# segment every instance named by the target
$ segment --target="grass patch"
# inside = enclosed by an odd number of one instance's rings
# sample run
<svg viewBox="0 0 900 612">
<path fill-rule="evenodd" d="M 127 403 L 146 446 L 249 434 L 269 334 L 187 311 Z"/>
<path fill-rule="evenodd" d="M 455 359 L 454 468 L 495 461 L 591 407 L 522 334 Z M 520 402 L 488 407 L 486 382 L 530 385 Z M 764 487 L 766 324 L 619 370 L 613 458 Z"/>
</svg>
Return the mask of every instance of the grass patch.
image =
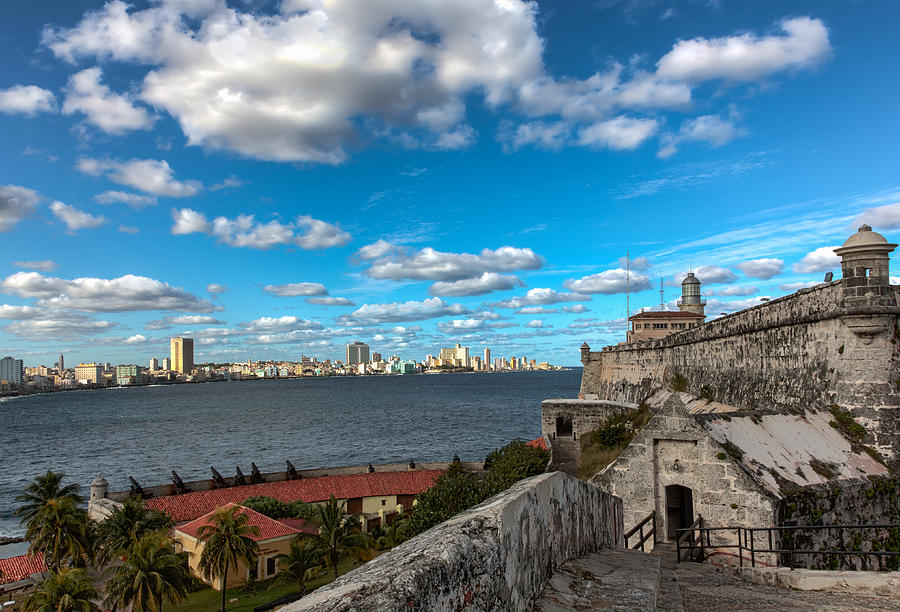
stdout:
<svg viewBox="0 0 900 612">
<path fill-rule="evenodd" d="M 671 377 L 669 385 L 671 390 L 675 392 L 686 392 L 688 386 L 687 381 L 685 377 L 679 373 L 676 373 Z"/>
<path fill-rule="evenodd" d="M 849 411 L 842 410 L 837 404 L 830 406 L 830 411 L 834 418 L 829 424 L 840 431 L 847 439 L 856 444 L 861 443 L 866 436 L 867 432 L 866 429 L 855 421 Z"/>
<path fill-rule="evenodd" d="M 252 612 L 255 607 L 298 591 L 297 584 L 281 582 L 275 579 L 270 579 L 265 581 L 257 582 L 252 589 L 247 587 L 240 587 L 227 590 L 226 594 L 227 612 Z M 205 589 L 189 594 L 185 600 L 174 606 L 168 603 L 163 605 L 163 612 L 190 610 L 218 611 L 221 607 L 221 592 L 210 588 Z M 307 593 L 333 581 L 333 573 L 329 570 L 313 580 L 306 581 Z M 346 559 L 338 564 L 339 573 L 343 575 L 361 563 Z M 231 604 L 230 599 L 239 600 Z"/>
<path fill-rule="evenodd" d="M 652 412 L 646 404 L 641 404 L 637 409 L 624 413 L 618 413 L 607 418 L 601 426 L 594 430 L 582 435 L 581 441 L 581 449 L 578 465 L 578 476 L 583 480 L 587 480 L 616 460 L 632 440 L 638 431 L 643 428 L 652 416 Z"/>
<path fill-rule="evenodd" d="M 837 475 L 836 469 L 838 466 L 832 463 L 826 462 L 816 459 L 811 459 L 810 464 L 811 468 L 823 478 L 830 479 Z"/>
</svg>

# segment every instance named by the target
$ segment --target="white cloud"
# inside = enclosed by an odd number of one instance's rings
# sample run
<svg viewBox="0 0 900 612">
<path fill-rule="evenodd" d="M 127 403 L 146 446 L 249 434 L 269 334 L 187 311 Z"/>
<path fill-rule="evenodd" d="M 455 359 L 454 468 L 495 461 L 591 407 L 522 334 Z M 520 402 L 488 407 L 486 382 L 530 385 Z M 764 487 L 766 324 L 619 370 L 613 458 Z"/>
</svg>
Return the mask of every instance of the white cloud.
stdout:
<svg viewBox="0 0 900 612">
<path fill-rule="evenodd" d="M 777 275 L 782 274 L 784 263 L 782 259 L 772 258 L 761 258 L 739 263 L 735 266 L 746 275 L 750 277 L 768 280 Z"/>
<path fill-rule="evenodd" d="M 508 290 L 524 284 L 516 275 L 503 275 L 493 272 L 485 272 L 477 277 L 452 281 L 442 281 L 432 284 L 429 291 L 431 295 L 442 296 L 471 296 L 482 295 L 496 291 Z"/>
<path fill-rule="evenodd" d="M 619 267 L 623 269 L 627 267 L 632 270 L 645 270 L 650 267 L 650 262 L 648 258 L 644 256 L 631 258 L 621 257 L 618 260 Z"/>
<path fill-rule="evenodd" d="M 549 288 L 535 288 L 526 292 L 524 296 L 514 297 L 489 305 L 493 307 L 518 309 L 526 306 L 547 305 L 565 302 L 582 301 L 590 301 L 590 297 L 581 292 L 566 293 L 557 291 Z"/>
<path fill-rule="evenodd" d="M 468 318 L 470 319 L 455 319 L 448 322 L 438 322 L 438 329 L 442 332 L 448 334 L 464 334 L 482 331 L 486 331 L 489 329 L 484 320 Z"/>
<path fill-rule="evenodd" d="M 139 233 L 139 229 L 134 226 L 118 225 L 117 231 L 122 233 L 134 235 Z"/>
<path fill-rule="evenodd" d="M 54 94 L 50 91 L 34 86 L 15 85 L 9 88 L 0 90 L 0 112 L 11 114 L 22 114 L 28 116 L 33 116 L 40 112 L 55 112 L 56 102 Z"/>
<path fill-rule="evenodd" d="M 853 226 L 857 227 L 863 224 L 868 224 L 876 230 L 890 230 L 900 227 L 900 202 L 880 206 L 868 208 L 864 210 L 855 220 Z"/>
<path fill-rule="evenodd" d="M 719 289 L 715 293 L 715 295 L 722 296 L 744 296 L 753 295 L 758 292 L 758 288 L 751 286 L 731 286 Z"/>
<path fill-rule="evenodd" d="M 98 227 L 106 222 L 106 218 L 101 215 L 92 215 L 73 207 L 58 201 L 55 201 L 50 204 L 50 209 L 55 216 L 66 225 L 69 231 L 72 232 L 82 229 L 93 228 Z"/>
<path fill-rule="evenodd" d="M 839 248 L 838 246 L 827 246 L 818 248 L 807 254 L 799 261 L 792 266 L 795 273 L 812 273 L 832 271 L 840 267 L 841 260 L 839 256 L 834 253 L 834 249 Z"/>
<path fill-rule="evenodd" d="M 37 270 L 48 272 L 55 270 L 58 266 L 58 264 L 51 260 L 41 260 L 37 261 L 31 260 L 33 261 L 14 261 L 13 265 L 21 268 Z"/>
<path fill-rule="evenodd" d="M 826 59 L 830 54 L 831 48 L 827 29 L 820 20 L 807 17 L 799 17 L 782 21 L 780 25 L 784 35 L 758 37 L 749 33 L 721 38 L 711 39 L 698 38 L 679 41 L 658 63 L 658 74 L 665 78 L 677 80 L 698 81 L 713 79 L 724 79 L 736 81 L 749 81 L 758 80 L 780 71 L 812 67 Z"/>
<path fill-rule="evenodd" d="M 651 284 L 649 278 L 646 274 L 633 271 L 627 273 L 625 269 L 616 268 L 583 277 L 579 279 L 569 279 L 563 284 L 567 289 L 586 294 L 604 294 L 608 295 L 626 292 L 626 284 L 631 292 L 635 292 L 650 288 Z"/>
<path fill-rule="evenodd" d="M 173 218 L 174 224 L 170 232 L 175 235 L 183 235 L 193 233 L 210 233 L 212 226 L 203 214 L 189 208 L 172 209 L 171 213 Z"/>
<path fill-rule="evenodd" d="M 781 291 L 793 292 L 797 291 L 801 289 L 809 288 L 817 285 L 822 283 L 819 281 L 801 281 L 798 282 L 779 284 L 778 287 Z"/>
<path fill-rule="evenodd" d="M 576 304 L 569 306 L 564 306 L 560 309 L 565 312 L 580 314 L 588 311 L 588 308 L 582 304 Z"/>
<path fill-rule="evenodd" d="M 717 299 L 711 299 L 707 301 L 707 305 L 705 311 L 708 317 L 716 316 L 720 314 L 729 314 L 764 303 L 768 299 L 768 296 L 759 296 L 742 300 L 733 300 L 725 302 Z"/>
<path fill-rule="evenodd" d="M 420 302 L 416 301 L 398 302 L 383 304 L 366 304 L 348 315 L 344 315 L 344 320 L 349 320 L 367 323 L 376 323 L 414 321 L 453 315 L 469 314 L 469 310 L 460 304 L 448 304 L 438 297 L 433 297 Z"/>
<path fill-rule="evenodd" d="M 148 341 L 147 337 L 141 334 L 136 334 L 131 336 L 124 339 L 124 344 L 143 344 Z"/>
<path fill-rule="evenodd" d="M 312 297 L 305 300 L 307 303 L 316 305 L 333 306 L 355 306 L 355 303 L 347 298 L 341 297 Z"/>
<path fill-rule="evenodd" d="M 559 311 L 555 309 L 546 308 L 542 306 L 527 306 L 518 310 L 513 314 L 524 314 L 528 315 L 543 314 L 553 314 Z"/>
<path fill-rule="evenodd" d="M 262 317 L 246 323 L 242 323 L 240 326 L 249 332 L 287 332 L 297 330 L 319 330 L 323 327 L 320 323 L 292 316 L 284 316 L 280 317 Z"/>
<path fill-rule="evenodd" d="M 268 285 L 263 288 L 264 291 L 280 297 L 313 296 L 323 296 L 328 294 L 328 292 L 323 284 L 317 283 L 303 282 L 301 283 L 292 283 L 280 285 Z"/>
<path fill-rule="evenodd" d="M 202 213 L 187 208 L 171 210 L 174 224 L 171 230 L 173 234 L 187 234 L 197 232 L 212 235 L 220 242 L 230 246 L 252 248 L 264 250 L 279 245 L 295 245 L 307 250 L 320 249 L 344 245 L 351 240 L 350 234 L 336 226 L 306 215 L 299 216 L 292 222 L 283 224 L 275 219 L 266 223 L 256 221 L 254 215 L 240 215 L 232 220 L 223 216 L 215 218 L 211 224 Z"/>
<path fill-rule="evenodd" d="M 571 133 L 571 127 L 567 122 L 561 121 L 552 122 L 536 121 L 520 124 L 514 128 L 510 125 L 505 126 L 498 138 L 504 143 L 505 150 L 514 151 L 528 145 L 536 145 L 539 149 L 558 150 L 569 144 Z"/>
<path fill-rule="evenodd" d="M 683 142 L 705 142 L 714 147 L 719 147 L 744 134 L 744 130 L 736 125 L 733 119 L 724 119 L 718 115 L 706 115 L 683 121 L 677 133 L 667 135 L 662 138 L 662 146 L 658 154 L 662 158 L 668 157 L 675 153 L 679 144 Z"/>
<path fill-rule="evenodd" d="M 545 322 L 542 320 L 533 320 L 528 322 L 525 326 L 525 327 L 534 328 L 538 328 L 551 327 L 549 326 L 545 326 Z"/>
<path fill-rule="evenodd" d="M 40 317 L 45 311 L 30 306 L 20 305 L 14 305 L 2 304 L 0 307 L 0 319 L 23 320 L 34 319 Z"/>
<path fill-rule="evenodd" d="M 695 275 L 704 285 L 715 284 L 727 284 L 736 281 L 738 277 L 734 272 L 727 268 L 713 265 L 704 265 L 696 268 L 693 271 Z M 676 275 L 673 282 L 679 287 L 687 275 L 686 271 Z"/>
<path fill-rule="evenodd" d="M 209 188 L 210 191 L 215 191 L 235 189 L 244 185 L 245 181 L 234 175 L 231 175 L 220 182 L 212 185 Z"/>
<path fill-rule="evenodd" d="M 31 215 L 42 198 L 36 191 L 15 185 L 0 186 L 0 232 L 10 231 L 18 222 Z"/>
<path fill-rule="evenodd" d="M 120 135 L 136 129 L 149 129 L 155 120 L 145 109 L 135 106 L 130 97 L 117 94 L 101 83 L 102 71 L 98 66 L 81 71 L 70 77 L 67 87 L 65 88 L 66 98 L 62 108 L 62 114 L 83 113 L 89 122 L 110 135 Z"/>
<path fill-rule="evenodd" d="M 214 283 L 206 285 L 206 289 L 209 293 L 216 294 L 224 293 L 228 289 L 225 285 Z"/>
<path fill-rule="evenodd" d="M 140 159 L 134 159 L 123 161 L 104 159 L 80 158 L 76 166 L 80 171 L 94 176 L 105 175 L 111 180 L 119 184 L 125 185 L 153 195 L 179 198 L 193 196 L 202 189 L 202 184 L 196 180 L 180 181 L 174 179 L 174 172 L 166 160 Z"/>
<path fill-rule="evenodd" d="M 102 334 L 116 328 L 116 324 L 101 320 L 78 320 L 51 318 L 42 318 L 31 320 L 15 321 L 4 327 L 4 331 L 26 340 L 80 339 L 89 336 Z"/>
<path fill-rule="evenodd" d="M 593 124 L 579 131 L 578 145 L 594 147 L 605 147 L 616 150 L 630 150 L 636 148 L 656 133 L 658 126 L 657 121 L 652 119 L 639 119 L 630 117 L 620 116 L 612 119 Z"/>
<path fill-rule="evenodd" d="M 123 203 L 134 209 L 139 209 L 146 206 L 156 205 L 157 201 L 156 197 L 113 190 L 109 190 L 94 196 L 94 200 L 99 203 L 106 205 L 116 203 Z"/>
<path fill-rule="evenodd" d="M 170 322 L 175 325 L 197 325 L 201 324 L 206 325 L 223 325 L 225 322 L 208 315 L 183 315 L 170 318 Z"/>
<path fill-rule="evenodd" d="M 531 270 L 541 268 L 544 260 L 529 248 L 521 248 L 506 246 L 494 250 L 484 249 L 478 254 L 441 252 L 429 247 L 419 250 L 400 248 L 381 241 L 360 250 L 359 256 L 370 261 L 370 266 L 365 273 L 374 278 L 396 280 L 429 280 L 450 282 L 480 277 L 486 272 L 509 272 L 515 270 Z"/>
<path fill-rule="evenodd" d="M 92 312 L 119 312 L 149 310 L 159 310 L 209 312 L 217 309 L 213 303 L 199 298 L 184 290 L 147 277 L 128 275 L 112 279 L 92 278 L 78 278 L 71 280 L 44 276 L 36 272 L 18 272 L 0 281 L 0 292 L 28 298 L 39 298 L 37 304 L 42 307 Z"/>
</svg>

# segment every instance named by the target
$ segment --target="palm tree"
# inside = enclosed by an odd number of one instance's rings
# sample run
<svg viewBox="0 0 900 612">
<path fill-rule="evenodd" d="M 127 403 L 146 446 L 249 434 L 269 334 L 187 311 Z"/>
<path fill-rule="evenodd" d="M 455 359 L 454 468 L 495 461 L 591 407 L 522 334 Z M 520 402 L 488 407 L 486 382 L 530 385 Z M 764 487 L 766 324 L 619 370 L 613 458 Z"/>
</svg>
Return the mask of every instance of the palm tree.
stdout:
<svg viewBox="0 0 900 612">
<path fill-rule="evenodd" d="M 305 583 L 309 572 L 319 567 L 321 562 L 321 553 L 315 545 L 303 533 L 292 539 L 289 553 L 276 555 L 276 559 L 281 567 L 279 577 L 286 581 L 295 581 L 299 586 L 300 595 L 305 595 Z"/>
<path fill-rule="evenodd" d="M 128 549 L 123 563 L 115 568 L 115 574 L 108 584 L 106 605 L 116 607 L 120 606 L 143 612 L 161 612 L 164 598 L 173 604 L 186 597 L 190 574 L 187 562 L 187 553 L 177 553 L 172 539 L 163 532 L 148 532 L 135 539 Z"/>
<path fill-rule="evenodd" d="M 24 612 L 99 612 L 100 608 L 95 602 L 99 596 L 97 589 L 93 586 L 83 569 L 68 568 L 52 574 L 38 585 L 35 590 L 25 600 L 23 608 Z"/>
<path fill-rule="evenodd" d="M 29 552 L 33 554 L 38 551 L 43 552 L 45 558 L 58 573 L 63 562 L 76 562 L 87 558 L 91 549 L 89 520 L 86 511 L 78 507 L 73 497 L 65 496 L 47 500 L 43 507 L 30 517 L 24 538 L 30 542 Z"/>
<path fill-rule="evenodd" d="M 354 523 L 358 523 L 359 514 L 348 516 L 345 511 L 346 502 L 340 502 L 332 495 L 327 503 L 318 506 L 318 513 L 319 533 L 315 537 L 316 545 L 326 558 L 327 565 L 332 569 L 335 580 L 338 576 L 338 562 L 344 557 L 368 547 L 368 538 L 354 530 Z"/>
<path fill-rule="evenodd" d="M 219 576 L 221 581 L 222 601 L 222 612 L 226 610 L 226 586 L 229 567 L 238 565 L 241 560 L 250 565 L 255 564 L 258 556 L 258 545 L 251 535 L 259 535 L 258 527 L 250 525 L 248 516 L 241 512 L 241 506 L 230 504 L 218 509 L 213 513 L 211 522 L 198 530 L 198 539 L 205 543 L 199 564 L 200 569 L 208 579 L 212 580 L 215 576 Z"/>
<path fill-rule="evenodd" d="M 83 497 L 77 493 L 80 487 L 75 483 L 60 487 L 61 483 L 66 474 L 58 474 L 48 470 L 46 474 L 38 477 L 26 486 L 22 494 L 17 496 L 16 501 L 23 503 L 15 510 L 15 514 L 21 516 L 21 521 L 24 525 L 29 521 L 51 500 L 65 497 L 70 498 L 77 504 L 83 502 Z"/>
<path fill-rule="evenodd" d="M 141 498 L 129 498 L 97 527 L 97 539 L 96 543 L 98 560 L 103 563 L 123 554 L 130 548 L 132 544 L 147 534 L 160 531 L 167 530 L 172 526 L 172 522 L 168 515 L 159 511 L 146 509 Z"/>
</svg>

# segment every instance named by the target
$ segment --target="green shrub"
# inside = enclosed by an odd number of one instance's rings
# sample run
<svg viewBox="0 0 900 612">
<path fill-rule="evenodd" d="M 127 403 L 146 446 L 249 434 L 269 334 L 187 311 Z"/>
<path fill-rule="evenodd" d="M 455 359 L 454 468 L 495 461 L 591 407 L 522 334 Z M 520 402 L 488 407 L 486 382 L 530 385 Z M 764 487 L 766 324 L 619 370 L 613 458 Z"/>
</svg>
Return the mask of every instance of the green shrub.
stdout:
<svg viewBox="0 0 900 612">
<path fill-rule="evenodd" d="M 670 390 L 677 392 L 686 392 L 688 387 L 686 378 L 679 373 L 675 373 L 670 380 Z"/>
</svg>

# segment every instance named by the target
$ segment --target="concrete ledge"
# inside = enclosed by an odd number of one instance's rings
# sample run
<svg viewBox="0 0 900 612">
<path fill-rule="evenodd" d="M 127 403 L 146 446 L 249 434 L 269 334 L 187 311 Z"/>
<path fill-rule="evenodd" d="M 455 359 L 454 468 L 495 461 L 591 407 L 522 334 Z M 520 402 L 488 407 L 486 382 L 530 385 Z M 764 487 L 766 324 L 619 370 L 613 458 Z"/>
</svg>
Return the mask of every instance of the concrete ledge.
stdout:
<svg viewBox="0 0 900 612">
<path fill-rule="evenodd" d="M 736 568 L 737 573 L 750 583 L 807 591 L 821 591 L 895 597 L 900 597 L 900 572 L 838 571 L 795 569 L 781 567 L 769 568 L 745 568 Z"/>
<path fill-rule="evenodd" d="M 622 501 L 561 472 L 538 475 L 520 482 L 504 492 L 428 531 L 282 609 L 286 612 L 309 610 L 362 611 L 420 610 L 530 610 L 555 570 L 566 560 L 623 544 Z"/>
</svg>

